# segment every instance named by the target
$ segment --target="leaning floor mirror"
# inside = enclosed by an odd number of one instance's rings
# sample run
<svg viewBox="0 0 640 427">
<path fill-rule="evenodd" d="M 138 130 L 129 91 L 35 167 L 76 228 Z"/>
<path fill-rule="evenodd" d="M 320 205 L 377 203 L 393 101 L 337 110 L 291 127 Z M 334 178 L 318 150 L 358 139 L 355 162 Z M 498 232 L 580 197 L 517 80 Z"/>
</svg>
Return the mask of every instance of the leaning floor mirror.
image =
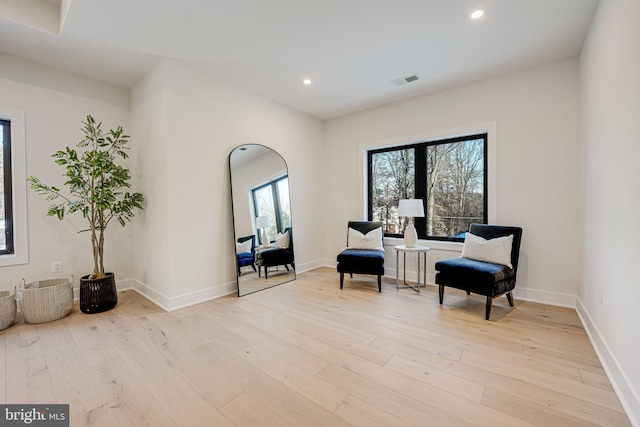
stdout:
<svg viewBox="0 0 640 427">
<path fill-rule="evenodd" d="M 286 162 L 276 151 L 258 144 L 250 144 L 237 147 L 230 153 L 229 160 L 234 232 L 234 241 L 238 296 L 242 296 L 296 279 L 293 243 L 294 235 L 293 231 L 289 192 L 289 180 Z"/>
</svg>

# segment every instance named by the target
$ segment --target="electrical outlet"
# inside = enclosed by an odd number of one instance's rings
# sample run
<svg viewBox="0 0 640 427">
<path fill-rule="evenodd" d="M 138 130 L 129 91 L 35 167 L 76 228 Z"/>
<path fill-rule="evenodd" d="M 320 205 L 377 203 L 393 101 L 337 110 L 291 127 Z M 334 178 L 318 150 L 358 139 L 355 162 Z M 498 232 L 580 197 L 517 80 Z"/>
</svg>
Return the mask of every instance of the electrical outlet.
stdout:
<svg viewBox="0 0 640 427">
<path fill-rule="evenodd" d="M 60 261 L 55 261 L 51 263 L 51 269 L 52 273 L 59 273 L 63 271 L 62 262 Z"/>
</svg>

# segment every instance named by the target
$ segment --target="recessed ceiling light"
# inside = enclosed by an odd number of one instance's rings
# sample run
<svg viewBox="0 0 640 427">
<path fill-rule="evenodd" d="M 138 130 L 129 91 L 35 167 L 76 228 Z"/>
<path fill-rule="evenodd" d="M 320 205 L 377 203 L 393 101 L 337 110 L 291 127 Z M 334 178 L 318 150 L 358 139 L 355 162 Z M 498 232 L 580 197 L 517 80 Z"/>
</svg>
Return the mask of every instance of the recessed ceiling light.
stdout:
<svg viewBox="0 0 640 427">
<path fill-rule="evenodd" d="M 301 82 L 303 82 L 303 84 L 309 86 L 307 85 L 311 85 L 312 81 L 309 79 L 305 79 Z"/>
<path fill-rule="evenodd" d="M 476 10 L 470 15 L 472 19 L 478 19 L 484 15 L 485 11 L 483 9 L 480 9 Z"/>
</svg>

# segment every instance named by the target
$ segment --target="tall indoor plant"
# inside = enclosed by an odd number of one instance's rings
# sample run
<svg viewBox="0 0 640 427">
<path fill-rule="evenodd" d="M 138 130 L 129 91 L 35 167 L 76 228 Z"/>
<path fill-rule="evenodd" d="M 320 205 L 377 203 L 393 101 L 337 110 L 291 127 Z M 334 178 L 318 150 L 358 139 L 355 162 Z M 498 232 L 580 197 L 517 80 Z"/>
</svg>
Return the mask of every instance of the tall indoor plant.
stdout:
<svg viewBox="0 0 640 427">
<path fill-rule="evenodd" d="M 105 272 L 104 262 L 105 231 L 114 218 L 123 226 L 134 217 L 136 208 L 141 209 L 144 198 L 141 193 L 132 193 L 123 191 L 131 187 L 129 170 L 115 162 L 119 159 L 129 158 L 126 152 L 129 136 L 124 133 L 122 126 L 104 132 L 101 127 L 102 123 L 97 123 L 92 116 L 88 115 L 83 123 L 82 131 L 85 137 L 77 144 L 78 151 L 69 147 L 56 152 L 52 156 L 57 164 L 65 167 L 67 195 L 63 194 L 58 187 L 46 185 L 33 175 L 28 178 L 31 188 L 51 202 L 46 215 L 56 217 L 61 220 L 68 214 L 80 212 L 88 222 L 89 227 L 78 232 L 90 232 L 94 265 L 92 274 L 82 277 L 80 288 L 80 307 L 83 312 L 94 313 L 109 310 L 117 305 L 117 296 L 114 273 Z"/>
</svg>

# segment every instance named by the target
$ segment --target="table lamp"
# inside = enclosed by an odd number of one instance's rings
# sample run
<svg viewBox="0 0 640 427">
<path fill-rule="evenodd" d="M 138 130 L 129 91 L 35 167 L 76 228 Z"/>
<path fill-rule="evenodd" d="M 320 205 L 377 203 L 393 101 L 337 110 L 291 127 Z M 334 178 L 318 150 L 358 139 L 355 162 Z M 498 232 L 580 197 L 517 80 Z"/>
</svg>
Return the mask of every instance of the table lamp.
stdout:
<svg viewBox="0 0 640 427">
<path fill-rule="evenodd" d="M 266 247 L 269 243 L 269 241 L 266 229 L 272 226 L 271 217 L 267 216 L 260 216 L 256 218 L 256 229 L 262 229 L 261 245 Z"/>
<path fill-rule="evenodd" d="M 398 212 L 398 217 L 409 217 L 410 221 L 405 230 L 404 235 L 404 243 L 407 248 L 416 248 L 418 239 L 417 233 L 413 224 L 413 217 L 424 217 L 423 199 L 404 199 L 399 201 Z"/>
</svg>

